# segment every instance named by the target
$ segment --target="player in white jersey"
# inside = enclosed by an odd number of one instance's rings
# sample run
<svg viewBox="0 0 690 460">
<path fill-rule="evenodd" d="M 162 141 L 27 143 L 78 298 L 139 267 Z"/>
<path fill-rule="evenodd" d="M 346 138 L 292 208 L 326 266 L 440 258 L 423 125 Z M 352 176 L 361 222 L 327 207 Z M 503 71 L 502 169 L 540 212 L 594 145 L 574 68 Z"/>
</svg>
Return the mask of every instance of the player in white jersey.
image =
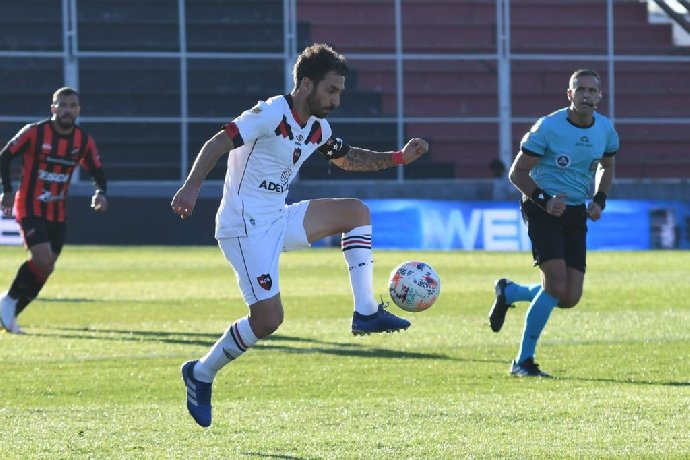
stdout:
<svg viewBox="0 0 690 460">
<path fill-rule="evenodd" d="M 344 57 L 325 44 L 308 46 L 299 56 L 293 70 L 294 88 L 290 94 L 262 101 L 227 124 L 202 147 L 185 182 L 172 199 L 171 207 L 182 219 L 192 215 L 202 182 L 221 156 L 230 150 L 223 195 L 216 217 L 216 238 L 223 253 L 233 268 L 241 291 L 249 309 L 249 315 L 234 322 L 203 358 L 185 363 L 181 369 L 187 392 L 187 408 L 196 422 L 205 427 L 211 424 L 211 384 L 220 369 L 276 330 L 283 321 L 283 306 L 280 298 L 278 264 L 280 252 L 309 247 L 311 243 L 330 235 L 342 234 L 342 249 L 348 266 L 354 301 L 352 332 L 356 335 L 404 330 L 411 326 L 409 322 L 390 313 L 375 300 L 373 290 L 373 260 L 371 248 L 371 220 L 368 208 L 359 199 L 314 199 L 285 206 L 289 185 L 306 159 L 316 151 L 341 169 L 353 171 L 373 171 L 410 163 L 428 151 L 428 143 L 420 138 L 411 139 L 399 152 L 378 152 L 350 146 L 334 136 L 325 117 L 340 104 L 347 68 Z"/>
</svg>

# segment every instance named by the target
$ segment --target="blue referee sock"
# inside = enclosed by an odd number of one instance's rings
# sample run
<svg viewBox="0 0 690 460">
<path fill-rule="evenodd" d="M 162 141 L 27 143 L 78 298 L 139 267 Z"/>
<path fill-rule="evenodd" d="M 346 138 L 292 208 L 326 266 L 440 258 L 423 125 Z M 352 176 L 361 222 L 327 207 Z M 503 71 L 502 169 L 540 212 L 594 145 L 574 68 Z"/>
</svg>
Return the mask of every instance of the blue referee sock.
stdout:
<svg viewBox="0 0 690 460">
<path fill-rule="evenodd" d="M 540 335 L 544 328 L 552 311 L 559 301 L 542 288 L 534 298 L 527 312 L 525 319 L 525 323 L 520 351 L 516 359 L 517 363 L 522 363 L 526 358 L 534 357 L 536 348 Z"/>
<path fill-rule="evenodd" d="M 511 304 L 520 301 L 532 301 L 541 288 L 541 284 L 537 284 L 525 285 L 512 282 L 505 287 L 504 293 L 506 298 L 506 303 Z"/>
</svg>

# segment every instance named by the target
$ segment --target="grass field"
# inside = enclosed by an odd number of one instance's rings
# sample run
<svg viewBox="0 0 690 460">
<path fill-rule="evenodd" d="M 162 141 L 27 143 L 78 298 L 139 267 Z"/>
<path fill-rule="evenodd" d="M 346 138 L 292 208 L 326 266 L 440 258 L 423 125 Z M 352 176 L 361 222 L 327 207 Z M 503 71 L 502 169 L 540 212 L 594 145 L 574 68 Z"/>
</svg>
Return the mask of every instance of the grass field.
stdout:
<svg viewBox="0 0 690 460">
<path fill-rule="evenodd" d="M 533 282 L 539 278 L 527 253 L 441 252 L 376 252 L 375 286 L 383 293 L 389 269 L 404 259 L 419 258 L 432 264 L 442 277 L 442 294 L 436 305 L 421 314 L 400 313 L 414 322 L 406 333 L 359 337 L 350 335 L 351 299 L 344 260 L 337 250 L 317 249 L 283 255 L 281 278 L 287 320 L 277 333 L 221 372 L 214 386 L 214 424 L 208 429 L 199 428 L 187 414 L 179 367 L 186 360 L 201 357 L 232 321 L 246 313 L 230 269 L 216 248 L 67 246 L 40 298 L 19 318 L 27 336 L 0 334 L 0 374 L 2 378 L 0 414 L 0 450 L 2 458 L 163 458 L 394 459 L 519 458 L 690 458 L 690 252 L 590 253 L 584 298 L 575 310 L 555 311 L 542 337 L 536 360 L 557 379 L 519 379 L 508 376 L 509 363 L 517 351 L 526 304 L 510 311 L 503 331 L 494 335 L 485 323 L 497 275 Z M 21 247 L 0 247 L 0 288 L 5 289 L 25 256 Z"/>
</svg>

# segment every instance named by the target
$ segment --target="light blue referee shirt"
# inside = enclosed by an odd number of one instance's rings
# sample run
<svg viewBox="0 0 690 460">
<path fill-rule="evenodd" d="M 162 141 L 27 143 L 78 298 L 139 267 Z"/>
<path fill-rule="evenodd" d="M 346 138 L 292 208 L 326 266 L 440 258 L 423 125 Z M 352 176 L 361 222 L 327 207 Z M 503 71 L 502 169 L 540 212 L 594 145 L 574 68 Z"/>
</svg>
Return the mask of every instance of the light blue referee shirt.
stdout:
<svg viewBox="0 0 690 460">
<path fill-rule="evenodd" d="M 595 112 L 593 125 L 586 127 L 578 127 L 567 119 L 568 108 L 564 108 L 539 119 L 524 136 L 520 144 L 520 149 L 526 154 L 539 157 L 539 160 L 529 174 L 541 189 L 552 195 L 565 194 L 566 205 L 579 205 L 585 203 L 598 165 L 603 156 L 613 156 L 619 151 L 619 137 L 611 121 L 605 116 Z"/>
</svg>

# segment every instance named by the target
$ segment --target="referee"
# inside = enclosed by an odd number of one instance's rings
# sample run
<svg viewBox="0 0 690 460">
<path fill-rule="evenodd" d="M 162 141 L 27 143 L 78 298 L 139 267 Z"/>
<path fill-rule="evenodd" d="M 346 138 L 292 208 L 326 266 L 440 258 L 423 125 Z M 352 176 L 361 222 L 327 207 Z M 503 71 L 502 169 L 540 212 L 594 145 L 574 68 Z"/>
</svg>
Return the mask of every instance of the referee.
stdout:
<svg viewBox="0 0 690 460">
<path fill-rule="evenodd" d="M 595 111 L 602 97 L 600 77 L 594 70 L 580 69 L 571 74 L 567 93 L 570 105 L 539 119 L 524 136 L 510 172 L 510 180 L 523 195 L 522 210 L 528 229 L 535 264 L 539 266 L 542 276 L 542 284 L 522 285 L 505 278 L 496 281 L 495 290 L 496 298 L 489 315 L 490 327 L 497 333 L 503 324 L 507 310 L 514 302 L 529 301 L 520 349 L 511 367 L 511 375 L 532 377 L 549 377 L 535 362 L 535 352 L 538 340 L 554 307 L 573 308 L 581 299 L 586 265 L 586 248 L 587 218 L 596 221 L 601 217 L 614 176 L 614 157 L 619 149 L 619 137 L 611 121 Z M 585 205 L 594 178 L 594 196 L 589 204 Z"/>
</svg>

